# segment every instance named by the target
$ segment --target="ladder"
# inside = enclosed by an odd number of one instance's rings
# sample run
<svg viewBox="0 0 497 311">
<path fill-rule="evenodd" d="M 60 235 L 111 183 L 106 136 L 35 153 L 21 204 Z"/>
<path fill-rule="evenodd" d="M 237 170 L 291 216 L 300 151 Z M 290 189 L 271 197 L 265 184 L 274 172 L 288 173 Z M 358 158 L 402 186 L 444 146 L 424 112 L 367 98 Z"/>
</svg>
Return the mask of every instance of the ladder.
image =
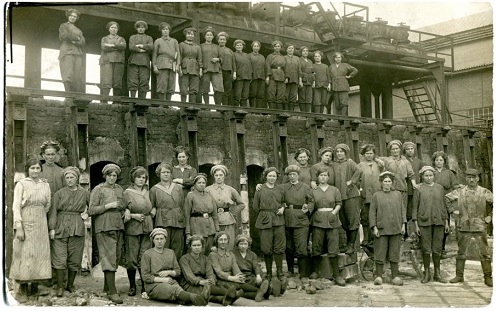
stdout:
<svg viewBox="0 0 497 311">
<path fill-rule="evenodd" d="M 442 112 L 437 101 L 437 97 L 433 93 L 426 82 L 421 82 L 421 83 L 412 85 L 404 86 L 403 89 L 413 114 L 417 122 L 432 123 L 442 124 Z M 452 121 L 449 111 L 445 111 L 448 117 L 449 125 Z M 440 92 L 438 84 L 437 85 L 437 92 Z"/>
</svg>

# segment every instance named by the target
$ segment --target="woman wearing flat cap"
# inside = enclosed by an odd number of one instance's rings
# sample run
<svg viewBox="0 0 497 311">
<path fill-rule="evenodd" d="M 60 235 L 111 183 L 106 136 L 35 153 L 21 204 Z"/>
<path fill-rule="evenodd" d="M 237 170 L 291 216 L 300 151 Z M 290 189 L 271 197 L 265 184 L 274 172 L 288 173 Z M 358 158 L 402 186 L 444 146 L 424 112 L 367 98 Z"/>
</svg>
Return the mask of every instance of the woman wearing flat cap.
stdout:
<svg viewBox="0 0 497 311">
<path fill-rule="evenodd" d="M 329 173 L 329 177 L 328 184 L 333 185 L 335 184 L 335 175 L 333 167 L 334 167 L 333 158 L 334 149 L 331 147 L 322 147 L 318 152 L 321 161 L 313 165 L 310 170 L 311 180 L 311 188 L 316 190 L 318 181 L 318 170 L 322 169 L 326 169 Z"/>
<path fill-rule="evenodd" d="M 78 92 L 84 92 L 84 82 L 82 76 L 83 62 L 82 58 L 83 56 L 82 47 L 84 47 L 86 43 L 82 32 L 79 28 L 75 26 L 75 22 L 79 19 L 80 15 L 79 11 L 75 9 L 68 9 L 65 14 L 68 19 L 68 22 L 61 24 L 59 28 L 59 38 L 61 42 L 59 57 L 61 76 L 65 91 Z"/>
<path fill-rule="evenodd" d="M 214 178 L 214 184 L 211 185 L 205 188 L 205 191 L 213 197 L 217 206 L 217 211 L 220 230 L 228 233 L 231 237 L 235 237 L 236 227 L 236 217 L 239 217 L 240 213 L 245 207 L 245 206 L 240 195 L 233 187 L 229 186 L 224 183 L 225 178 L 228 174 L 228 170 L 226 166 L 222 165 L 216 165 L 211 168 L 211 174 Z M 234 239 L 230 240 L 228 248 L 231 252 L 234 250 Z"/>
<path fill-rule="evenodd" d="M 85 234 L 86 230 L 82 215 L 85 212 L 90 200 L 90 193 L 79 185 L 80 170 L 76 167 L 70 166 L 63 170 L 66 186 L 54 194 L 48 217 L 49 233 L 51 240 L 51 250 L 52 266 L 56 272 L 57 288 L 56 297 L 62 297 L 65 289 L 71 293 L 75 291 L 74 282 L 76 276 L 81 267 L 85 240 Z M 64 279 L 67 270 L 67 283 L 64 287 Z"/>
<path fill-rule="evenodd" d="M 110 34 L 101 39 L 101 56 L 99 61 L 100 67 L 100 86 L 102 95 L 107 96 L 110 94 L 110 89 L 113 88 L 113 96 L 121 96 L 121 91 L 124 72 L 124 66 L 126 43 L 125 39 L 117 34 L 119 30 L 119 24 L 113 20 L 107 23 L 106 28 Z"/>
<path fill-rule="evenodd" d="M 207 180 L 207 176 L 201 172 L 193 180 L 193 185 L 192 190 L 187 195 L 185 201 L 184 209 L 186 221 L 186 227 L 185 231 L 187 239 L 192 235 L 197 234 L 202 236 L 206 240 L 205 247 L 205 255 L 209 254 L 214 243 L 214 236 L 219 230 L 218 213 L 217 204 L 213 197 L 205 190 Z"/>
<path fill-rule="evenodd" d="M 130 92 L 130 97 L 135 97 L 138 90 L 138 98 L 146 98 L 146 95 L 149 90 L 150 74 L 150 64 L 151 60 L 150 55 L 153 49 L 153 38 L 145 33 L 148 28 L 147 22 L 142 21 L 136 21 L 134 27 L 138 33 L 133 35 L 129 39 L 129 46 L 130 54 L 128 60 L 127 77 L 128 85 L 128 89 Z"/>
<path fill-rule="evenodd" d="M 121 172 L 120 166 L 111 163 L 104 166 L 102 173 L 106 181 L 98 185 L 91 192 L 89 208 L 89 215 L 94 216 L 93 218 L 100 263 L 104 274 L 104 291 L 112 302 L 118 304 L 124 303 L 117 291 L 115 284 L 115 274 L 117 270 L 124 238 L 124 225 L 123 218 L 125 217 L 124 210 L 125 206 L 122 187 L 116 183 L 118 177 Z"/>
<path fill-rule="evenodd" d="M 234 58 L 236 65 L 235 64 L 236 71 L 234 75 L 234 87 L 233 85 L 234 93 L 234 105 L 242 107 L 248 107 L 248 100 L 250 88 L 250 82 L 252 78 L 252 67 L 250 59 L 248 54 L 242 51 L 246 45 L 244 41 L 240 39 L 235 40 L 233 47 L 235 48 Z"/>
</svg>

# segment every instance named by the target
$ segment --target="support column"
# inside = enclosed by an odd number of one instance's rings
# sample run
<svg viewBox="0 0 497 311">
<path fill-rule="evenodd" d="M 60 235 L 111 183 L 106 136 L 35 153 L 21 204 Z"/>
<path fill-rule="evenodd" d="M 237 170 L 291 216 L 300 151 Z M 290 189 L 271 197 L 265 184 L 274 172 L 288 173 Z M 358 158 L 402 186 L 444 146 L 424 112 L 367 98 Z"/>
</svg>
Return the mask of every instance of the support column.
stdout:
<svg viewBox="0 0 497 311">
<path fill-rule="evenodd" d="M 146 146 L 146 131 L 143 129 L 146 129 L 146 117 L 145 115 L 148 110 L 148 105 L 129 102 L 129 111 L 126 115 L 127 127 L 128 131 L 129 143 L 130 153 L 129 151 L 131 167 L 139 165 L 147 167 Z"/>
<path fill-rule="evenodd" d="M 387 156 L 389 155 L 387 147 L 388 144 L 392 139 L 390 132 L 391 128 L 392 129 L 393 125 L 390 121 L 385 123 L 379 123 L 377 124 L 378 128 L 378 134 L 379 144 L 380 154 L 383 156 Z"/>
<path fill-rule="evenodd" d="M 437 151 L 442 151 L 446 153 L 448 153 L 448 140 L 447 136 L 448 132 L 452 129 L 448 126 L 446 126 L 442 128 L 437 128 L 436 132 L 437 138 L 436 136 L 437 147 Z"/>
<path fill-rule="evenodd" d="M 273 149 L 274 155 L 275 165 L 282 174 L 284 170 L 288 165 L 287 131 L 287 121 L 290 115 L 286 113 L 281 114 L 272 116 L 273 128 Z"/>
<path fill-rule="evenodd" d="M 200 109 L 193 107 L 187 107 L 189 108 L 181 109 L 180 113 L 181 121 L 181 139 L 182 145 L 189 148 L 190 153 L 189 164 L 193 167 L 198 170 L 198 155 L 197 134 L 198 128 L 197 123 L 197 119 L 198 113 Z"/>
<path fill-rule="evenodd" d="M 470 129 L 466 130 L 462 130 L 463 140 L 464 156 L 466 164 L 466 168 L 475 168 L 475 158 L 474 149 L 475 145 L 474 136 L 476 132 L 477 131 L 473 129 Z"/>
<path fill-rule="evenodd" d="M 25 47 L 25 58 L 24 81 L 24 88 L 30 88 L 41 89 L 41 73 L 42 55 L 40 37 L 35 34 L 35 32 L 31 32 L 30 38 L 25 41 L 29 43 Z"/>
<path fill-rule="evenodd" d="M 327 119 L 319 117 L 317 118 L 312 118 L 308 119 L 310 129 L 311 139 L 311 156 L 314 162 L 318 162 L 319 157 L 318 156 L 318 150 L 324 147 L 325 132 L 324 129 L 324 123 Z"/>
<path fill-rule="evenodd" d="M 386 84 L 382 86 L 382 118 L 385 119 L 393 119 L 393 102 L 392 85 L 390 84 Z"/>
<path fill-rule="evenodd" d="M 359 163 L 359 148 L 358 144 L 359 138 L 359 134 L 357 131 L 358 126 L 362 123 L 360 120 L 354 119 L 356 120 L 349 121 L 345 121 L 343 127 L 346 133 L 347 141 L 347 143 L 350 148 L 350 153 L 349 158 L 354 160 L 357 163 Z"/>
<path fill-rule="evenodd" d="M 424 127 L 424 126 L 417 124 L 419 125 L 413 126 L 409 126 L 408 128 L 410 133 L 411 141 L 415 143 L 416 144 L 417 156 L 420 159 L 422 159 L 422 153 L 421 149 L 422 145 L 422 140 L 421 133 Z"/>
<path fill-rule="evenodd" d="M 372 109 L 371 92 L 371 88 L 369 84 L 365 83 L 364 83 L 360 85 L 360 101 L 361 113 L 361 117 L 366 117 L 371 118 L 372 116 Z"/>
<path fill-rule="evenodd" d="M 223 114 L 229 125 L 229 151 L 231 162 L 230 185 L 239 191 L 246 208 L 239 214 L 234 216 L 237 219 L 236 234 L 243 232 L 249 235 L 249 206 L 247 182 L 247 177 L 245 157 L 245 126 L 244 121 L 245 117 L 248 113 L 243 110 L 239 110 L 235 111 L 227 111 Z"/>
<path fill-rule="evenodd" d="M 436 84 L 440 91 L 440 107 L 441 111 L 440 112 L 442 119 L 442 124 L 447 124 L 449 119 L 449 117 L 447 114 L 448 110 L 447 91 L 447 85 L 445 79 L 445 75 L 443 65 L 444 67 L 444 63 L 440 62 L 438 67 L 431 69 L 432 73 L 436 80 Z"/>
</svg>

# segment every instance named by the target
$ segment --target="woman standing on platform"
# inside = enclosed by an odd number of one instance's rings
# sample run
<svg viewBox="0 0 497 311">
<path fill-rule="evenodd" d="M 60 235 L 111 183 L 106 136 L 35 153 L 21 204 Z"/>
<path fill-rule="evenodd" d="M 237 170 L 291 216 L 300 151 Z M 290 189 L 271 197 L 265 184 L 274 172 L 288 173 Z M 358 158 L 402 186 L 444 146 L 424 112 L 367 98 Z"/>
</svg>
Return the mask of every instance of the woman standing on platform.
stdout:
<svg viewBox="0 0 497 311">
<path fill-rule="evenodd" d="M 333 57 L 334 63 L 329 66 L 329 72 L 331 79 L 331 89 L 333 92 L 333 98 L 335 109 L 337 115 L 348 115 L 348 101 L 349 97 L 348 93 L 350 90 L 350 88 L 348 80 L 352 78 L 357 75 L 358 71 L 356 68 L 347 63 L 342 63 L 343 58 L 343 54 L 340 52 L 335 52 Z"/>
<path fill-rule="evenodd" d="M 190 153 L 188 149 L 182 146 L 179 146 L 174 149 L 175 153 L 175 157 L 178 161 L 178 165 L 174 166 L 172 170 L 172 182 L 180 185 L 183 189 L 184 198 L 190 190 L 193 185 L 193 180 L 197 174 L 197 170 L 188 164 L 188 160 L 190 157 Z"/>
<path fill-rule="evenodd" d="M 67 186 L 60 190 L 54 195 L 49 214 L 49 234 L 52 241 L 51 246 L 52 267 L 56 270 L 57 290 L 56 297 L 62 297 L 64 293 L 64 288 L 71 293 L 75 291 L 74 285 L 74 281 L 78 271 L 80 271 L 85 241 L 86 228 L 81 215 L 86 211 L 90 200 L 90 193 L 79 185 L 79 179 L 80 173 L 78 168 L 70 166 L 64 169 L 63 173 Z M 64 287 L 64 278 L 67 269 L 67 285 Z"/>
<path fill-rule="evenodd" d="M 175 91 L 176 83 L 176 73 L 179 69 L 181 62 L 181 55 L 178 43 L 176 39 L 170 37 L 171 26 L 167 22 L 163 22 L 158 25 L 162 35 L 162 36 L 155 41 L 153 50 L 152 59 L 153 68 L 154 72 L 157 76 L 157 92 L 159 95 L 159 99 L 170 100 Z"/>
<path fill-rule="evenodd" d="M 151 203 L 148 190 L 145 185 L 148 179 L 148 170 L 141 166 L 136 166 L 130 172 L 131 186 L 126 189 L 123 194 L 125 211 L 125 219 L 129 219 L 125 224 L 125 234 L 124 238 L 126 253 L 127 274 L 130 285 L 128 296 L 136 296 L 136 271 L 139 270 L 141 281 L 141 292 L 143 296 L 145 292 L 143 277 L 141 270 L 141 259 L 144 252 L 152 247 L 149 235 L 153 228 L 153 222 L 152 217 L 156 215 L 156 210 Z"/>
<path fill-rule="evenodd" d="M 187 95 L 189 96 L 188 101 L 191 102 L 196 102 L 196 98 L 199 91 L 200 83 L 200 79 L 202 76 L 202 69 L 203 65 L 201 49 L 199 45 L 193 42 L 196 32 L 196 28 L 190 27 L 183 30 L 185 36 L 185 40 L 179 44 L 180 53 L 182 56 L 179 74 L 180 78 L 180 86 L 181 102 L 187 102 Z"/>
<path fill-rule="evenodd" d="M 426 283 L 431 280 L 430 265 L 430 257 L 433 256 L 434 270 L 433 280 L 442 283 L 448 283 L 441 275 L 440 263 L 442 248 L 442 241 L 445 233 L 449 232 L 448 211 L 445 202 L 445 192 L 442 186 L 433 181 L 435 168 L 428 166 L 424 166 L 420 171 L 422 182 L 413 196 L 413 213 L 412 218 L 415 225 L 415 230 L 420 239 L 421 247 L 423 254 L 424 276 L 420 283 Z"/>
<path fill-rule="evenodd" d="M 115 276 L 118 266 L 118 262 L 121 257 L 121 249 L 123 244 L 124 234 L 124 221 L 129 221 L 124 212 L 125 205 L 122 187 L 116 183 L 118 175 L 121 173 L 120 167 L 115 164 L 111 163 L 104 166 L 102 171 L 105 182 L 98 185 L 91 192 L 89 208 L 89 214 L 94 218 L 94 227 L 99 255 L 99 259 L 104 275 L 104 291 L 112 302 L 118 304 L 124 303 L 117 291 L 115 284 Z"/>
<path fill-rule="evenodd" d="M 404 205 L 402 196 L 400 192 L 393 189 L 392 184 L 396 177 L 392 172 L 386 171 L 380 174 L 379 179 L 382 185 L 382 191 L 376 192 L 373 196 L 370 208 L 369 219 L 373 234 L 375 238 L 374 247 L 375 273 L 376 277 L 374 281 L 374 285 L 380 285 L 384 282 L 382 278 L 384 263 L 388 260 L 390 264 L 392 280 L 392 284 L 400 286 L 404 284 L 399 275 L 400 250 L 402 237 L 405 231 L 406 215 L 406 206 Z"/>
<path fill-rule="evenodd" d="M 217 211 L 220 230 L 226 232 L 231 236 L 235 236 L 236 226 L 236 218 L 245 207 L 245 206 L 239 193 L 232 187 L 225 184 L 224 181 L 228 173 L 227 167 L 223 165 L 216 165 L 211 168 L 211 175 L 214 177 L 215 183 L 205 188 L 205 192 L 209 193 L 214 199 L 217 205 Z M 230 241 L 229 246 L 230 251 L 234 251 L 234 241 Z"/>
<path fill-rule="evenodd" d="M 433 181 L 438 184 L 442 185 L 446 194 L 458 188 L 459 184 L 455 175 L 453 171 L 449 169 L 448 155 L 442 151 L 438 151 L 433 154 L 432 159 L 432 164 L 435 169 Z M 442 246 L 441 259 L 447 259 L 446 246 L 446 242 L 447 238 L 450 234 L 450 230 L 445 232 L 443 237 Z M 449 213 L 448 218 L 450 224 L 450 215 Z"/>
<path fill-rule="evenodd" d="M 271 45 L 274 51 L 266 57 L 266 84 L 268 85 L 267 89 L 268 95 L 267 102 L 270 109 L 277 109 L 282 110 L 285 101 L 286 93 L 286 88 L 285 83 L 289 80 L 286 78 L 285 69 L 286 61 L 284 56 L 280 54 L 282 46 L 281 41 L 277 40 L 273 41 Z"/>
<path fill-rule="evenodd" d="M 179 184 L 172 182 L 172 172 L 173 168 L 169 163 L 163 162 L 156 167 L 156 175 L 160 178 L 160 182 L 152 187 L 150 191 L 150 198 L 152 205 L 156 210 L 155 221 L 155 227 L 165 228 L 168 233 L 168 239 L 166 240 L 165 247 L 173 250 L 177 258 L 182 258 L 185 241 L 185 225 L 186 225 L 184 209 L 184 196 L 182 188 Z"/>
<path fill-rule="evenodd" d="M 151 60 L 150 55 L 153 49 L 153 38 L 145 33 L 148 28 L 148 24 L 143 21 L 136 21 L 134 27 L 137 30 L 137 34 L 132 35 L 129 40 L 129 45 L 130 55 L 128 59 L 128 70 L 127 74 L 128 82 L 128 88 L 130 92 L 130 97 L 135 98 L 138 90 L 138 98 L 146 98 L 147 92 L 149 91 L 150 73 L 150 65 Z"/>
<path fill-rule="evenodd" d="M 302 73 L 302 85 L 299 87 L 298 94 L 299 107 L 301 112 L 312 112 L 311 108 L 313 96 L 313 91 L 312 86 L 314 82 L 313 65 L 312 60 L 308 59 L 309 49 L 305 46 L 300 47 L 301 55 L 299 60 Z"/>
<path fill-rule="evenodd" d="M 181 270 L 173 251 L 164 247 L 165 242 L 167 238 L 167 231 L 162 228 L 156 228 L 151 232 L 150 237 L 153 243 L 154 247 L 148 250 L 143 254 L 142 261 L 142 267 L 143 277 L 145 284 L 145 288 L 149 298 L 153 300 L 162 301 L 173 301 L 180 300 L 186 303 L 192 303 L 196 306 L 203 306 L 207 305 L 207 301 L 200 295 L 194 293 L 190 293 L 186 291 L 178 284 L 177 280 L 181 273 Z"/>
<path fill-rule="evenodd" d="M 206 240 L 205 253 L 207 256 L 211 251 L 214 240 L 214 236 L 219 230 L 218 214 L 216 201 L 214 199 L 208 192 L 204 191 L 206 186 L 207 178 L 205 174 L 199 173 L 193 180 L 194 185 L 191 192 L 186 196 L 184 208 L 186 223 L 186 237 L 188 240 L 190 236 L 196 234 L 201 235 Z"/>
<path fill-rule="evenodd" d="M 203 99 L 205 104 L 209 104 L 209 96 L 210 84 L 212 83 L 214 94 L 214 101 L 216 105 L 221 105 L 222 99 L 224 92 L 221 64 L 221 51 L 218 45 L 212 42 L 215 35 L 214 29 L 211 27 L 207 27 L 204 34 L 205 42 L 200 45 L 202 51 L 203 67 L 203 73 L 201 83 L 201 90 Z"/>
<path fill-rule="evenodd" d="M 222 60 L 221 64 L 223 83 L 224 91 L 222 99 L 222 104 L 226 106 L 233 105 L 233 87 L 234 73 L 236 72 L 236 68 L 234 54 L 232 50 L 225 46 L 229 38 L 228 34 L 225 32 L 221 32 L 217 34 L 217 41 L 221 52 L 220 56 Z"/>
<path fill-rule="evenodd" d="M 287 43 L 286 46 L 287 46 L 286 50 L 287 54 L 285 57 L 286 64 L 285 65 L 285 73 L 287 79 L 285 89 L 286 87 L 286 94 L 285 98 L 286 104 L 283 110 L 293 111 L 295 106 L 297 102 L 298 88 L 304 85 L 302 83 L 302 78 L 299 58 L 296 56 L 294 56 L 295 46 L 291 43 Z"/>
<path fill-rule="evenodd" d="M 59 28 L 59 38 L 61 42 L 59 56 L 60 70 L 63 84 L 66 92 L 85 92 L 84 83 L 82 78 L 83 62 L 82 58 L 83 56 L 82 49 L 85 45 L 85 39 L 81 30 L 75 26 L 75 22 L 79 19 L 80 15 L 79 11 L 75 9 L 69 9 L 64 13 L 68 19 L 68 22 L 61 24 Z"/>
<path fill-rule="evenodd" d="M 248 54 L 250 59 L 252 68 L 252 79 L 250 83 L 249 100 L 250 107 L 255 108 L 267 108 L 265 100 L 265 79 L 266 75 L 265 70 L 265 57 L 259 53 L 261 47 L 261 43 L 257 40 L 252 42 L 251 46 L 252 48 L 252 53 Z"/>
<path fill-rule="evenodd" d="M 125 39 L 117 34 L 119 29 L 119 23 L 112 21 L 106 24 L 106 28 L 110 34 L 102 38 L 101 43 L 101 56 L 99 61 L 100 67 L 100 81 L 101 95 L 109 96 L 111 87 L 113 90 L 113 96 L 120 96 L 121 94 L 122 83 L 124 72 L 124 66 L 126 43 Z"/>
<path fill-rule="evenodd" d="M 341 286 L 345 286 L 345 281 L 340 275 L 338 263 L 339 245 L 339 231 L 341 224 L 338 214 L 342 206 L 341 194 L 337 188 L 328 184 L 329 174 L 328 170 L 322 168 L 318 170 L 318 187 L 313 190 L 315 205 L 314 207 L 315 211 L 312 216 L 310 224 L 312 229 L 312 246 L 311 253 L 312 259 L 311 266 L 312 272 L 317 278 L 317 274 L 323 252 L 324 242 L 327 241 L 327 253 L 330 258 L 332 269 L 333 277 L 337 285 Z"/>
<path fill-rule="evenodd" d="M 247 107 L 250 87 L 250 83 L 252 78 L 252 68 L 250 60 L 249 55 L 243 51 L 246 45 L 243 40 L 237 39 L 234 43 L 235 52 L 234 55 L 236 66 L 235 64 L 236 71 L 234 75 L 234 105 L 241 107 Z"/>
<path fill-rule="evenodd" d="M 326 65 L 321 62 L 322 58 L 325 55 L 320 51 L 314 51 L 314 58 L 315 62 L 313 66 L 314 77 L 314 81 L 312 85 L 313 91 L 313 101 L 312 99 L 314 113 L 324 113 L 324 108 L 327 107 L 327 113 L 331 115 L 331 106 L 329 103 L 329 91 L 331 90 L 330 83 L 330 78 L 328 68 Z"/>
<path fill-rule="evenodd" d="M 47 222 L 47 213 L 51 205 L 50 185 L 39 177 L 42 170 L 42 166 L 38 159 L 29 159 L 25 165 L 25 173 L 27 177 L 20 180 L 16 185 L 14 189 L 13 212 L 14 234 L 12 262 L 9 277 L 20 285 L 19 286 L 14 298 L 20 303 L 24 303 L 28 301 L 28 295 L 36 300 L 38 293 L 38 282 L 52 279 L 52 274 L 50 253 L 49 234 Z"/>
<path fill-rule="evenodd" d="M 283 257 L 286 247 L 285 222 L 283 214 L 285 209 L 284 204 L 283 191 L 282 187 L 276 184 L 279 173 L 275 167 L 270 167 L 264 170 L 263 176 L 266 182 L 259 191 L 256 191 L 253 202 L 254 211 L 257 216 L 255 227 L 260 230 L 260 239 L 261 251 L 264 257 L 267 273 L 266 277 L 273 287 L 273 296 L 281 296 L 282 287 L 283 271 L 282 273 L 283 261 Z M 272 268 L 273 256 L 275 260 L 277 269 L 277 278 L 273 278 Z"/>
</svg>

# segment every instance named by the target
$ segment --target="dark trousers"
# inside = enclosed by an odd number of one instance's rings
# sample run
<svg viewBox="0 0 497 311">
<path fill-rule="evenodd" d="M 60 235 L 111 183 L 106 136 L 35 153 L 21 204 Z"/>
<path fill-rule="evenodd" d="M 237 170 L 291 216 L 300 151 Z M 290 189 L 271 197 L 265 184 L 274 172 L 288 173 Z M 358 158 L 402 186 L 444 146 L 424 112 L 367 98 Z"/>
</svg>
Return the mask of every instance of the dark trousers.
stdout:
<svg viewBox="0 0 497 311">
<path fill-rule="evenodd" d="M 165 228 L 168 234 L 164 248 L 168 248 L 173 250 L 175 254 L 177 259 L 182 257 L 180 256 L 182 256 L 184 252 L 185 242 L 185 229 L 183 228 L 171 227 L 167 227 Z"/>
<path fill-rule="evenodd" d="M 125 253 L 126 261 L 126 268 L 135 270 L 140 269 L 141 265 L 140 266 L 142 256 L 145 251 L 153 247 L 149 234 L 142 234 L 140 235 L 125 235 L 124 239 L 126 254 Z"/>
<path fill-rule="evenodd" d="M 312 245 L 311 256 L 319 256 L 323 254 L 324 243 L 327 242 L 327 252 L 331 258 L 339 254 L 339 228 L 326 228 L 312 227 Z"/>
<path fill-rule="evenodd" d="M 478 249 L 480 253 L 480 260 L 491 260 L 490 252 L 488 244 L 486 231 L 484 232 L 471 232 L 459 231 L 457 236 L 458 240 L 458 251 L 456 259 L 460 259 L 465 260 L 467 256 L 467 252 L 471 242 L 472 237 L 477 244 Z"/>
<path fill-rule="evenodd" d="M 124 230 L 113 230 L 111 231 L 105 231 L 96 233 L 96 237 L 98 250 L 99 254 L 99 259 L 103 271 L 117 271 L 118 264 L 121 254 L 124 236 Z"/>
<path fill-rule="evenodd" d="M 335 110 L 335 114 L 338 115 L 348 115 L 348 100 L 349 98 L 348 91 L 334 91 L 333 94 L 333 99 Z"/>
<path fill-rule="evenodd" d="M 260 229 L 260 245 L 261 251 L 263 255 L 282 254 L 285 252 L 286 244 L 285 232 L 285 228 L 282 224 L 282 226 L 278 226 L 265 229 Z"/>
<path fill-rule="evenodd" d="M 287 83 L 286 86 L 286 101 L 288 105 L 287 109 L 289 110 L 293 110 L 295 105 L 297 102 L 298 88 L 298 84 L 296 83 Z"/>
<path fill-rule="evenodd" d="M 76 55 L 68 54 L 70 55 L 65 55 L 59 60 L 60 71 L 63 83 L 70 85 L 70 89 L 66 89 L 65 91 L 85 92 L 85 84 L 82 78 L 82 55 Z"/>
<path fill-rule="evenodd" d="M 285 101 L 286 93 L 286 86 L 284 82 L 282 81 L 275 81 L 274 79 L 270 79 L 269 84 L 267 89 L 268 93 L 267 103 L 268 103 L 270 109 L 282 109 Z"/>
<path fill-rule="evenodd" d="M 322 113 L 324 110 L 324 106 L 328 107 L 328 103 L 329 93 L 325 87 L 321 87 L 317 88 L 313 88 L 313 101 L 314 113 Z M 328 111 L 328 114 L 332 112 Z"/>
<path fill-rule="evenodd" d="M 297 257 L 302 257 L 307 256 L 307 249 L 309 230 L 309 226 L 303 227 L 285 227 L 286 245 L 286 252 L 290 253 Z"/>
<path fill-rule="evenodd" d="M 138 90 L 144 92 L 149 92 L 150 70 L 147 66 L 128 65 L 127 77 L 128 90 L 132 91 L 136 91 Z"/>
<path fill-rule="evenodd" d="M 224 89 L 224 93 L 222 99 L 222 105 L 233 105 L 233 92 L 232 94 L 233 86 L 233 74 L 231 70 L 222 70 L 223 85 Z"/>
<path fill-rule="evenodd" d="M 250 87 L 250 80 L 236 80 L 234 83 L 234 105 L 236 106 L 243 107 L 247 107 L 248 105 L 248 99 Z"/>
<path fill-rule="evenodd" d="M 342 201 L 343 205 L 339 212 L 339 218 L 343 228 L 346 231 L 356 230 L 359 228 L 360 220 L 360 197 L 354 197 Z"/>
<path fill-rule="evenodd" d="M 433 225 L 429 226 L 419 226 L 421 232 L 420 243 L 421 249 L 423 253 L 428 255 L 430 254 L 437 255 L 441 255 L 442 249 L 442 241 L 444 234 L 444 229 L 445 229 L 443 225 Z"/>
<path fill-rule="evenodd" d="M 199 87 L 200 79 L 198 75 L 193 75 L 183 74 L 180 78 L 180 92 L 181 96 L 182 96 L 190 95 L 189 102 L 195 102 L 196 98 L 196 94 L 197 95 L 199 91 Z"/>
<path fill-rule="evenodd" d="M 265 80 L 261 79 L 256 79 L 258 80 L 253 80 L 250 82 L 249 95 L 249 100 L 251 103 L 255 100 L 255 107 L 258 108 L 267 108 L 267 105 L 265 101 L 265 97 L 266 87 Z"/>
<path fill-rule="evenodd" d="M 400 259 L 400 250 L 402 237 L 400 233 L 395 235 L 383 235 L 375 238 L 374 247 L 374 258 L 376 263 L 383 264 L 388 260 L 390 262 L 398 263 Z"/>
<path fill-rule="evenodd" d="M 110 88 L 121 89 L 122 87 L 122 83 L 124 72 L 124 63 L 105 63 L 100 65 L 100 88 L 103 89 L 112 89 Z M 113 94 L 113 96 L 118 96 L 121 94 Z"/>
<path fill-rule="evenodd" d="M 63 270 L 78 271 L 81 269 L 81 265 L 83 254 L 85 238 L 84 236 L 72 236 L 65 238 L 57 238 L 51 241 L 50 245 L 51 249 L 51 257 L 52 265 L 53 269 Z"/>
</svg>

